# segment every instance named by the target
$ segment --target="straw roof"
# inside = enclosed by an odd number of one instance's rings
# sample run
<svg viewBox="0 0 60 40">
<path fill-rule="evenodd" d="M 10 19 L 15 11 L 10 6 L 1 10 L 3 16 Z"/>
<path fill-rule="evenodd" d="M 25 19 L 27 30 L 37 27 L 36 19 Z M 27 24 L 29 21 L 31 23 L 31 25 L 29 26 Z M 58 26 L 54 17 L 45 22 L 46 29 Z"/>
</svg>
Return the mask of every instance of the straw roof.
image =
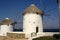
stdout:
<svg viewBox="0 0 60 40">
<path fill-rule="evenodd" d="M 37 8 L 34 4 L 31 4 L 23 13 L 23 14 L 30 13 L 34 13 L 43 14 L 43 12 Z"/>
<path fill-rule="evenodd" d="M 12 22 L 9 18 L 5 18 L 2 22 L 1 24 L 5 25 L 12 24 Z"/>
</svg>

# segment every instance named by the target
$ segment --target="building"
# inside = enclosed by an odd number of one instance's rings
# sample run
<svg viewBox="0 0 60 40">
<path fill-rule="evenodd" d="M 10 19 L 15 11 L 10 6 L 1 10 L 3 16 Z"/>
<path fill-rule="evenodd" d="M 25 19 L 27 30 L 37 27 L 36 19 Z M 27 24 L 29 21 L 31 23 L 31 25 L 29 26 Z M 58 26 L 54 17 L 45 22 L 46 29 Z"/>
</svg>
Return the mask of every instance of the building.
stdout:
<svg viewBox="0 0 60 40">
<path fill-rule="evenodd" d="M 13 31 L 13 27 L 12 24 L 11 26 L 12 22 L 9 18 L 5 18 L 0 24 L 0 36 L 6 36 L 7 34 L 7 32 L 12 32 Z"/>
<path fill-rule="evenodd" d="M 23 13 L 23 32 L 13 32 L 13 25 L 11 25 L 15 23 L 13 22 L 8 18 L 7 18 L 0 23 L 0 39 L 3 40 L 33 40 L 31 39 L 36 38 L 42 36 L 51 36 L 56 33 L 50 33 L 46 32 L 48 33 L 43 32 L 43 23 L 42 19 L 43 15 L 44 15 L 42 11 L 37 8 L 34 4 L 30 5 Z M 57 34 L 58 34 L 58 33 L 57 32 Z"/>
<path fill-rule="evenodd" d="M 43 34 L 43 25 L 42 20 L 43 12 L 37 8 L 34 4 L 30 5 L 23 13 L 23 32 L 24 32 L 29 35 L 32 36 L 30 35 L 34 33 L 37 34 Z"/>
</svg>

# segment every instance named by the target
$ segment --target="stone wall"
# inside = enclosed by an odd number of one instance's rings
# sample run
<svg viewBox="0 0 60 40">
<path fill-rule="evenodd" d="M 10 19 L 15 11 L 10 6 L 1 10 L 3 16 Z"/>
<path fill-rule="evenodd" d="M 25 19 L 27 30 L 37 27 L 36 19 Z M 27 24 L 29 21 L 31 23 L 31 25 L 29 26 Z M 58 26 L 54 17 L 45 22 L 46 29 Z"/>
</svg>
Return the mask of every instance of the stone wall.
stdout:
<svg viewBox="0 0 60 40">
<path fill-rule="evenodd" d="M 0 36 L 0 40 L 28 40 L 28 38 L 25 38 L 25 34 L 19 33 L 7 33 L 7 36 Z"/>
<path fill-rule="evenodd" d="M 4 36 L 0 36 L 0 40 L 3 40 L 7 37 Z"/>
</svg>

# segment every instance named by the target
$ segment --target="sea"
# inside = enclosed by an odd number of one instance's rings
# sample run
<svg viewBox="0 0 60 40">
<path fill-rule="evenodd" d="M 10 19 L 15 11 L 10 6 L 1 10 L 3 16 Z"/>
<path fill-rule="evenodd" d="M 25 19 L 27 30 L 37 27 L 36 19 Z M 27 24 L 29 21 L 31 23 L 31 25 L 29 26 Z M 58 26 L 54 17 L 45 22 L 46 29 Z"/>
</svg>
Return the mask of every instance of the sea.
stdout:
<svg viewBox="0 0 60 40">
<path fill-rule="evenodd" d="M 59 32 L 59 29 L 43 29 L 43 32 Z M 15 29 L 12 31 L 21 31 L 22 33 L 23 29 Z"/>
</svg>

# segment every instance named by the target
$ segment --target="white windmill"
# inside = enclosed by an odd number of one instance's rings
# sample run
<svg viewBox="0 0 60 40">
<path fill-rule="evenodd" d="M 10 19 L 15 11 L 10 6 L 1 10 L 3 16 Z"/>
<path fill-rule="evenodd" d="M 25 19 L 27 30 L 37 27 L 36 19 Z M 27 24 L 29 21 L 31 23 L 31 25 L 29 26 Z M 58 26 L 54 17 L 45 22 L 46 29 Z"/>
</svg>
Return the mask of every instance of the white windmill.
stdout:
<svg viewBox="0 0 60 40">
<path fill-rule="evenodd" d="M 12 32 L 13 30 L 13 25 L 10 25 L 13 23 L 12 20 L 8 19 L 10 18 L 5 18 L 0 24 L 0 36 L 6 36 L 8 32 Z"/>
</svg>

